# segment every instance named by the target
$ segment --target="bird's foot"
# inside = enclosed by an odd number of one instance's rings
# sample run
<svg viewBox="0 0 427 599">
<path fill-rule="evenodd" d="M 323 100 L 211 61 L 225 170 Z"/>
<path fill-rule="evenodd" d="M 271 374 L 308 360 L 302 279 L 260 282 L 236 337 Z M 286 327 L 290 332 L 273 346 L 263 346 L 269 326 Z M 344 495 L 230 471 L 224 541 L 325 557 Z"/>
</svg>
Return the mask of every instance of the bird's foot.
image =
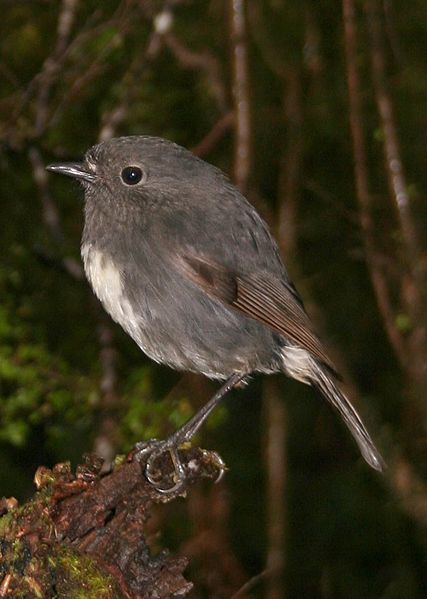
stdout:
<svg viewBox="0 0 427 599">
<path fill-rule="evenodd" d="M 223 461 L 216 452 L 192 448 L 190 442 L 210 414 L 227 392 L 243 382 L 247 378 L 247 374 L 233 373 L 209 401 L 180 428 L 165 440 L 152 439 L 146 442 L 137 444 L 136 449 L 138 461 L 145 463 L 145 476 L 158 492 L 165 494 L 179 494 L 184 492 L 189 483 L 201 477 L 214 478 L 215 473 L 217 481 L 222 477 L 226 469 Z"/>
<path fill-rule="evenodd" d="M 226 469 L 225 464 L 217 452 L 196 448 L 192 448 L 190 442 L 185 442 L 178 444 L 173 436 L 165 440 L 152 439 L 146 442 L 137 443 L 135 447 L 137 458 L 140 462 L 145 463 L 144 473 L 147 480 L 160 493 L 166 495 L 183 493 L 189 484 L 199 478 L 205 476 L 212 478 L 217 482 L 221 479 Z"/>
</svg>

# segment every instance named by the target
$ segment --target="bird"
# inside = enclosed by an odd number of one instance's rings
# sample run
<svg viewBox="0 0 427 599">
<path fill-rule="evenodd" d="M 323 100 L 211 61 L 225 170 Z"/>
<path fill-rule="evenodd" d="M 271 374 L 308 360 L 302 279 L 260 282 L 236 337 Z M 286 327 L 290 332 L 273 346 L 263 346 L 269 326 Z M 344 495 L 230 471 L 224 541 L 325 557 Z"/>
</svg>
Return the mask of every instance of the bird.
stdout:
<svg viewBox="0 0 427 599">
<path fill-rule="evenodd" d="M 176 143 L 157 137 L 140 135 L 113 138 L 93 146 L 86 153 L 82 162 L 52 164 L 46 167 L 50 171 L 70 176 L 80 182 L 84 191 L 84 224 L 81 245 L 81 254 L 87 278 L 106 311 L 152 360 L 180 371 L 192 371 L 223 382 L 216 394 L 185 424 L 166 439 L 140 446 L 151 453 L 146 469 L 146 477 L 155 485 L 154 462 L 164 451 L 170 451 L 175 468 L 174 485 L 158 489 L 165 493 L 178 491 L 185 483 L 185 470 L 178 457 L 178 447 L 192 438 L 212 411 L 230 390 L 246 383 L 252 375 L 279 372 L 315 388 L 339 414 L 355 440 L 363 457 L 372 468 L 382 472 L 385 463 L 355 408 L 340 387 L 340 376 L 315 332 L 302 300 L 290 278 L 281 258 L 277 244 L 264 220 L 223 172 Z"/>
</svg>

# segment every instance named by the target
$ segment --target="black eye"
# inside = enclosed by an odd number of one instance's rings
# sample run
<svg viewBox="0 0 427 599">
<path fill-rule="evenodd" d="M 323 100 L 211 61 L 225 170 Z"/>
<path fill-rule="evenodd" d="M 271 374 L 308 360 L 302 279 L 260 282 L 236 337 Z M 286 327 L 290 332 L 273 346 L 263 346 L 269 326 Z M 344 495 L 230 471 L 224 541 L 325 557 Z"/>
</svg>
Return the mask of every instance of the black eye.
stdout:
<svg viewBox="0 0 427 599">
<path fill-rule="evenodd" d="M 121 173 L 121 177 L 124 183 L 128 185 L 134 185 L 138 184 L 141 180 L 143 176 L 142 170 L 136 166 L 129 166 L 124 168 Z"/>
</svg>

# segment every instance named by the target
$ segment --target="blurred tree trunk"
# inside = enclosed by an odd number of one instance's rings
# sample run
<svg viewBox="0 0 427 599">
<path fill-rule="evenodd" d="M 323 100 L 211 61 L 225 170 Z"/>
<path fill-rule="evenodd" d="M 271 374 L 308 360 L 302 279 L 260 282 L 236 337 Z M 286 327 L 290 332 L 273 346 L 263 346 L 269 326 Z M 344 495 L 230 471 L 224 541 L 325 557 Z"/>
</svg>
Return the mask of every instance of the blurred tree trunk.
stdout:
<svg viewBox="0 0 427 599">
<path fill-rule="evenodd" d="M 266 475 L 267 545 L 265 586 L 267 599 L 278 599 L 284 597 L 284 578 L 285 508 L 285 474 L 286 470 L 285 453 L 285 410 L 283 399 L 279 396 L 276 383 L 271 380 L 263 384 L 263 400 L 265 416 L 264 428 L 266 435 L 266 449 L 265 453 Z M 233 81 L 232 86 L 235 116 L 234 180 L 240 191 L 254 197 L 253 189 L 249 193 L 249 182 L 252 171 L 252 142 L 251 95 L 249 83 L 249 65 L 248 60 L 246 3 L 242 0 L 230 0 L 230 33 Z M 291 172 L 287 183 L 292 187 L 296 181 Z"/>
<path fill-rule="evenodd" d="M 396 213 L 399 227 L 399 255 L 395 258 L 401 262 L 402 268 L 400 287 L 400 313 L 407 314 L 410 322 L 410 329 L 404 337 L 405 349 L 405 358 L 401 363 L 409 384 L 413 388 L 406 412 L 408 416 L 406 440 L 408 445 L 418 456 L 425 455 L 425 441 L 427 434 L 427 403 L 424 395 L 427 384 L 427 313 L 425 268 L 426 250 L 420 238 L 411 203 L 401 153 L 391 95 L 387 82 L 384 37 L 384 16 L 382 6 L 375 0 L 367 0 L 365 4 L 371 46 L 370 50 L 372 74 L 375 96 L 383 138 L 384 164 L 389 190 L 389 200 L 392 204 Z M 398 327 L 398 314 L 395 314 L 395 326 Z M 418 435 L 414 435 L 414 430 L 418 430 Z M 424 467 L 427 465 L 424 456 Z"/>
<path fill-rule="evenodd" d="M 365 257 L 381 316 L 391 344 L 411 391 L 406 401 L 407 426 L 406 447 L 420 456 L 424 453 L 424 442 L 427 432 L 427 404 L 424 397 L 427 384 L 427 348 L 424 255 L 425 251 L 421 242 L 410 203 L 403 167 L 391 97 L 386 80 L 385 52 L 382 27 L 383 23 L 379 3 L 375 0 L 368 0 L 365 4 L 369 31 L 371 67 L 375 98 L 383 137 L 384 161 L 389 190 L 388 198 L 396 215 L 398 231 L 398 242 L 394 246 L 394 256 L 386 256 L 380 248 L 378 227 L 374 221 L 363 126 L 363 111 L 357 61 L 358 46 L 357 41 L 356 14 L 353 0 L 343 0 L 343 8 L 350 126 L 352 135 L 355 179 L 359 210 L 360 223 L 365 250 Z M 382 222 L 380 234 L 396 238 L 396 233 L 391 228 L 385 230 Z M 402 318 L 406 314 L 410 324 L 409 329 L 401 324 Z M 394 260 L 394 270 L 388 268 L 387 263 Z"/>
<path fill-rule="evenodd" d="M 372 73 L 378 110 L 384 137 L 385 166 L 388 176 L 390 194 L 389 199 L 396 208 L 401 231 L 399 252 L 395 253 L 393 258 L 398 266 L 399 278 L 395 279 L 387 267 L 387 259 L 381 251 L 373 215 L 374 210 L 370 188 L 363 122 L 362 94 L 357 62 L 357 40 L 356 12 L 353 0 L 343 0 L 343 11 L 349 106 L 349 115 L 352 138 L 356 190 L 359 203 L 359 216 L 365 250 L 365 257 L 380 313 L 391 345 L 399 362 L 410 390 L 405 411 L 409 416 L 406 421 L 404 444 L 419 459 L 425 452 L 425 441 L 427 430 L 427 406 L 425 401 L 427 350 L 425 332 L 424 275 L 422 263 L 422 246 L 409 202 L 403 171 L 391 99 L 385 80 L 385 62 L 378 3 L 374 1 L 366 3 L 371 40 Z M 390 481 L 405 510 L 424 528 L 427 520 L 426 498 L 427 492 L 425 484 L 419 479 L 413 466 L 402 456 L 391 456 Z M 405 311 L 411 316 L 411 333 L 399 328 L 399 315 Z M 396 285 L 400 290 L 396 302 Z"/>
</svg>

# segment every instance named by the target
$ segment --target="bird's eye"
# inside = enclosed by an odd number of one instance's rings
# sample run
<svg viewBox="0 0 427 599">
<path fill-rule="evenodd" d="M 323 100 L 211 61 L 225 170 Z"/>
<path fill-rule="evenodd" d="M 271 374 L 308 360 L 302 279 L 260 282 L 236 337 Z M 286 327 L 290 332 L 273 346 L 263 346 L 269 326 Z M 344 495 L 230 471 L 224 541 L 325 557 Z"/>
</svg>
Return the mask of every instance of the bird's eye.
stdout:
<svg viewBox="0 0 427 599">
<path fill-rule="evenodd" d="M 121 177 L 124 183 L 131 186 L 138 184 L 142 180 L 143 174 L 142 170 L 136 166 L 129 166 L 124 168 L 121 173 Z"/>
</svg>

